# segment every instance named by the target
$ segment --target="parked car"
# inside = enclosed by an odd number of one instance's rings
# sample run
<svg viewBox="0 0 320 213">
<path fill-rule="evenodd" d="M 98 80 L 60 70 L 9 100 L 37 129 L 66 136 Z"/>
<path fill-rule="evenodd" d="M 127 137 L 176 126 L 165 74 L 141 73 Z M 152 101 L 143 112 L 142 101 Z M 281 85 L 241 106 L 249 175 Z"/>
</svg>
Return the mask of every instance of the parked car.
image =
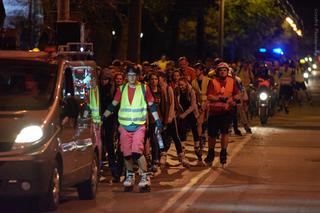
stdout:
<svg viewBox="0 0 320 213">
<path fill-rule="evenodd" d="M 34 199 L 41 210 L 55 210 L 59 203 L 61 189 L 68 187 L 76 187 L 80 199 L 94 199 L 96 195 L 99 176 L 99 147 L 94 136 L 90 116 L 88 112 L 87 99 L 86 95 L 90 86 L 90 81 L 97 79 L 99 68 L 93 60 L 82 59 L 71 60 L 75 54 L 71 57 L 60 54 L 53 57 L 51 53 L 40 52 L 0 51 L 0 179 L 0 197 L 28 197 Z"/>
</svg>

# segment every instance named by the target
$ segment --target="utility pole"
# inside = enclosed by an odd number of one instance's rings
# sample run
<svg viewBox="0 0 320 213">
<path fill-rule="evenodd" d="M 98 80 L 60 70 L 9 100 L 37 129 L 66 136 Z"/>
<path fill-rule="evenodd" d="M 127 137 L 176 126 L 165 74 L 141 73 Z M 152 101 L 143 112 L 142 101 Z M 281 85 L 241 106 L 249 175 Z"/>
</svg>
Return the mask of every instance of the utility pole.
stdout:
<svg viewBox="0 0 320 213">
<path fill-rule="evenodd" d="M 29 9 L 28 14 L 28 49 L 31 49 L 33 46 L 33 26 L 34 28 L 33 20 L 34 22 L 33 17 L 33 12 L 34 14 L 33 7 L 33 0 L 29 0 L 28 3 L 28 8 L 29 6 L 28 11 Z"/>
<path fill-rule="evenodd" d="M 318 9 L 314 9 L 314 57 L 317 57 L 318 53 L 318 36 L 319 30 L 318 15 Z"/>
<path fill-rule="evenodd" d="M 131 0 L 129 4 L 129 13 L 128 17 L 129 23 L 128 29 L 129 27 L 128 36 L 128 53 L 127 55 L 129 60 L 133 62 L 138 63 L 140 62 L 141 54 L 141 46 L 140 48 L 141 42 L 141 37 L 140 39 L 141 29 L 142 9 L 142 0 Z"/>
<path fill-rule="evenodd" d="M 57 21 L 65 21 L 70 19 L 70 1 L 68 0 L 58 0 L 57 3 Z"/>
<path fill-rule="evenodd" d="M 223 54 L 224 40 L 224 1 L 226 0 L 219 0 L 219 57 L 223 58 L 224 52 Z"/>
</svg>

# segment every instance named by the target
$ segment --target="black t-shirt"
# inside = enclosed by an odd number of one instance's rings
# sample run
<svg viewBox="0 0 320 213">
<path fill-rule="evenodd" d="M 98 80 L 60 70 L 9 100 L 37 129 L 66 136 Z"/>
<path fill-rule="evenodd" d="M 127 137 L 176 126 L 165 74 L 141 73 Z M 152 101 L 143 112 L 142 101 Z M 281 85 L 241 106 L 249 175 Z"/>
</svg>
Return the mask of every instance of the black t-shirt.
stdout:
<svg viewBox="0 0 320 213">
<path fill-rule="evenodd" d="M 188 98 L 188 96 L 186 92 L 182 92 L 181 94 L 180 92 L 180 104 L 183 110 L 184 111 L 185 111 L 190 107 L 191 103 L 191 102 Z"/>
</svg>

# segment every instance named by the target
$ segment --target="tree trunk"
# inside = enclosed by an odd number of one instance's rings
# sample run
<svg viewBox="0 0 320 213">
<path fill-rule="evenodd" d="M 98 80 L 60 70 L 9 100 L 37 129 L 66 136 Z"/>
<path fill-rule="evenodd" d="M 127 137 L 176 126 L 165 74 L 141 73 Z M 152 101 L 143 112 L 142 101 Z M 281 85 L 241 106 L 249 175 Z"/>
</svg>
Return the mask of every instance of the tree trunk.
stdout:
<svg viewBox="0 0 320 213">
<path fill-rule="evenodd" d="M 198 8 L 197 19 L 197 29 L 196 27 L 197 32 L 196 37 L 197 35 L 197 53 L 198 59 L 203 59 L 204 53 L 204 13 L 203 0 L 201 0 L 199 10 Z"/>
<path fill-rule="evenodd" d="M 128 39 L 129 37 L 128 44 L 128 59 L 132 61 L 133 62 L 138 63 L 140 62 L 141 54 L 141 49 L 140 45 L 141 41 L 140 39 L 141 27 L 142 4 L 142 0 L 131 0 L 129 4 L 129 26 Z"/>
</svg>

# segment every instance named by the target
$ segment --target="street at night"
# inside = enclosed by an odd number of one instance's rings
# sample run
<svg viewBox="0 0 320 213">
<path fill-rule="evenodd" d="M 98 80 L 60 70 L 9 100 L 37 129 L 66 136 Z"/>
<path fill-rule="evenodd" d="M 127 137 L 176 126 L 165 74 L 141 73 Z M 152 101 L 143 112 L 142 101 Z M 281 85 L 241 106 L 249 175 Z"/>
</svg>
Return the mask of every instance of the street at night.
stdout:
<svg viewBox="0 0 320 213">
<path fill-rule="evenodd" d="M 320 118 L 320 80 L 318 76 L 310 80 L 308 88 L 312 91 L 313 105 L 304 104 L 302 107 L 295 104 L 290 105 L 290 111 L 288 115 L 283 112 L 276 113 L 270 120 L 267 125 L 259 125 L 257 119 L 253 120 L 253 135 L 245 135 L 241 137 L 232 135 L 231 139 L 228 163 L 223 169 L 216 158 L 212 169 L 194 159 L 191 141 L 187 146 L 187 152 L 192 164 L 189 170 L 176 163 L 175 151 L 171 150 L 167 168 L 160 171 L 152 179 L 152 191 L 148 193 L 139 193 L 136 188 L 133 193 L 123 192 L 122 184 L 110 184 L 109 181 L 111 177 L 107 175 L 105 179 L 100 183 L 96 201 L 83 201 L 78 200 L 76 193 L 73 189 L 63 193 L 62 201 L 57 212 L 61 213 L 68 212 L 196 212 L 272 212 L 276 213 L 289 212 L 320 212 L 320 160 L 319 156 L 320 148 L 319 140 L 320 134 L 319 128 Z M 28 203 L 24 200 L 20 206 L 13 201 L 7 201 L 0 204 L 6 208 L 5 212 L 28 212 Z"/>
<path fill-rule="evenodd" d="M 194 157 L 191 144 L 187 148 L 190 152 L 192 166 L 189 170 L 177 165 L 170 160 L 168 169 L 152 178 L 152 192 L 145 194 L 136 192 L 130 193 L 125 193 L 121 184 L 110 185 L 104 182 L 100 183 L 99 192 L 96 201 L 79 201 L 71 196 L 66 198 L 59 208 L 58 212 L 171 212 L 272 212 L 276 213 L 309 212 L 320 212 L 320 139 L 320 80 L 318 75 L 317 79 L 311 79 L 309 88 L 312 92 L 313 106 L 306 104 L 301 107 L 297 105 L 290 106 L 290 111 L 288 115 L 283 112 L 276 113 L 270 120 L 268 124 L 262 126 L 254 122 L 253 135 L 246 135 L 242 137 L 231 136 L 229 163 L 222 169 L 217 158 L 212 169 L 198 163 Z M 172 150 L 172 158 L 176 156 Z"/>
<path fill-rule="evenodd" d="M 113 0 L 0 0 L 0 213 L 22 213 L 47 212 L 68 213 L 141 212 L 152 213 L 179 212 L 202 213 L 210 212 L 225 213 L 320 213 L 320 79 L 319 6 L 314 1 L 284 0 Z"/>
</svg>

